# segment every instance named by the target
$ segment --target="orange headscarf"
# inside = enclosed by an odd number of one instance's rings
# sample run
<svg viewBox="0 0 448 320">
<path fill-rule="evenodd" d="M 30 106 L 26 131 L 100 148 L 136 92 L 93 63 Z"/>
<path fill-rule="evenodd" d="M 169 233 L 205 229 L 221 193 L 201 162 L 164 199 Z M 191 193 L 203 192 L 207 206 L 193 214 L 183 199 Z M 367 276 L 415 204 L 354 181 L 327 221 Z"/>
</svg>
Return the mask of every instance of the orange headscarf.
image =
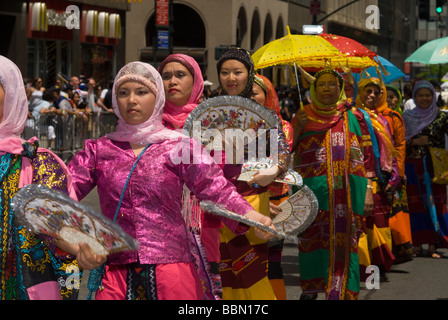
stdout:
<svg viewBox="0 0 448 320">
<path fill-rule="evenodd" d="M 280 119 L 282 119 L 281 115 L 279 102 L 277 94 L 275 89 L 271 81 L 265 77 L 259 74 L 255 75 L 254 82 L 258 85 L 265 91 L 266 95 L 266 107 L 267 107 L 275 112 Z"/>
<path fill-rule="evenodd" d="M 262 88 L 266 94 L 266 102 L 265 106 L 270 109 L 274 111 L 280 119 L 282 124 L 282 129 L 285 134 L 286 138 L 291 150 L 293 141 L 293 129 L 291 124 L 287 121 L 282 119 L 279 101 L 275 88 L 272 83 L 269 79 L 261 75 L 255 75 L 254 82 Z"/>
</svg>

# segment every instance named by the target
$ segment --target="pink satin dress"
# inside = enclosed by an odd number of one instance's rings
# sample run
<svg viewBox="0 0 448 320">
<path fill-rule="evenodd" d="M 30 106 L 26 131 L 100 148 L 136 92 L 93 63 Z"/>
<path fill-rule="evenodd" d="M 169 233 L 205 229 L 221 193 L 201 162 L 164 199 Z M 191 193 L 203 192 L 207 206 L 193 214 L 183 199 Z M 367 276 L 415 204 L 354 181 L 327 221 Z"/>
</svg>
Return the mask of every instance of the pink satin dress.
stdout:
<svg viewBox="0 0 448 320">
<path fill-rule="evenodd" d="M 96 299 L 125 299 L 126 286 L 126 264 L 150 265 L 155 267 L 155 285 L 158 299 L 202 299 L 203 295 L 198 276 L 193 264 L 186 225 L 181 213 L 183 187 L 184 183 L 199 200 L 209 200 L 221 205 L 238 214 L 243 214 L 253 209 L 245 199 L 239 195 L 234 186 L 225 178 L 221 169 L 211 157 L 202 155 L 198 161 L 198 155 L 194 153 L 194 140 L 190 141 L 190 162 L 177 164 L 173 163 L 172 156 L 177 142 L 168 140 L 150 146 L 141 157 L 129 181 L 116 221 L 122 228 L 139 242 L 139 251 L 113 254 L 108 257 L 106 273 L 103 279 L 103 290 L 96 293 Z M 86 140 L 84 149 L 75 155 L 68 167 L 73 177 L 73 185 L 77 196 L 81 201 L 96 185 L 102 213 L 110 219 L 114 219 L 115 212 L 128 175 L 137 157 L 128 142 L 117 142 L 104 137 L 97 140 Z M 231 227 L 236 234 L 245 232 L 247 227 L 234 221 L 226 221 L 226 225 Z"/>
</svg>

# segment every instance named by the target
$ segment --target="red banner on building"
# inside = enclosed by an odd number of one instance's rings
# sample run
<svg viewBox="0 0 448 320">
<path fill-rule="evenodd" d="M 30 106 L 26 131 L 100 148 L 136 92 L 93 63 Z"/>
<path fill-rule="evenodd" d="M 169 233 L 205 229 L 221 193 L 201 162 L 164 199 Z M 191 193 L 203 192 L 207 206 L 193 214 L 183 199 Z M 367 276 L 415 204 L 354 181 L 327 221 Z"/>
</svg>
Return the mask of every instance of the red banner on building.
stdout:
<svg viewBox="0 0 448 320">
<path fill-rule="evenodd" d="M 320 13 L 320 1 L 318 0 L 312 0 L 310 4 L 310 14 L 313 15 L 319 15 Z"/>
<path fill-rule="evenodd" d="M 159 26 L 169 26 L 169 0 L 156 0 L 156 25 Z"/>
<path fill-rule="evenodd" d="M 404 65 L 404 73 L 407 74 L 411 74 L 411 62 L 405 62 Z"/>
</svg>

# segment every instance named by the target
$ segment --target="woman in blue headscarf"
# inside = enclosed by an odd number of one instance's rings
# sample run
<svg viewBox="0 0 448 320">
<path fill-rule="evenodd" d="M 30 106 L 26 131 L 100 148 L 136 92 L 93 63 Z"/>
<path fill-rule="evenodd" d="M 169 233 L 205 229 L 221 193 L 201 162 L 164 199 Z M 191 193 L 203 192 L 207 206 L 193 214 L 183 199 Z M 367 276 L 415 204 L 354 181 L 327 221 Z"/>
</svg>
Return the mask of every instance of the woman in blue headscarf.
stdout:
<svg viewBox="0 0 448 320">
<path fill-rule="evenodd" d="M 448 216 L 446 188 L 446 184 L 424 183 L 425 171 L 428 179 L 434 177 L 430 152 L 430 147 L 445 148 L 445 135 L 448 131 L 448 113 L 440 111 L 436 104 L 436 95 L 433 85 L 426 80 L 416 82 L 413 91 L 413 97 L 416 107 L 412 109 L 404 111 L 403 116 L 406 132 L 406 163 L 405 168 L 407 180 L 408 203 L 410 214 L 412 237 L 415 256 L 422 255 L 422 244 L 429 244 L 428 253 L 434 258 L 441 258 L 436 251 L 436 247 L 448 247 Z M 430 209 L 435 207 L 435 215 L 431 218 Z M 430 203 L 431 195 L 434 206 Z"/>
</svg>

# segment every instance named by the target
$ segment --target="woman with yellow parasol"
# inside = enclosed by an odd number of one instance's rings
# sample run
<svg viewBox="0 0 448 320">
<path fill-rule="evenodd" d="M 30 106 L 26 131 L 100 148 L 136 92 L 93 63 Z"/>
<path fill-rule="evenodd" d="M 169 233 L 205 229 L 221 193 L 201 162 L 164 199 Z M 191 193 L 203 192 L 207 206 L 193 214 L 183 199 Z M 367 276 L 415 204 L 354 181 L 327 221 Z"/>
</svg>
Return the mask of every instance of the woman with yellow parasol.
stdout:
<svg viewBox="0 0 448 320">
<path fill-rule="evenodd" d="M 343 79 L 334 69 L 325 69 L 315 74 L 314 79 L 304 72 L 311 84 L 310 90 L 313 103 L 304 107 L 305 116 L 294 129 L 294 133 L 300 132 L 299 136 L 295 137 L 295 149 L 294 168 L 304 178 L 304 184 L 308 186 L 318 198 L 319 212 L 313 223 L 304 233 L 299 244 L 299 252 L 301 283 L 303 293 L 300 299 L 315 299 L 318 292 L 324 292 L 328 300 L 357 299 L 360 285 L 358 255 L 358 240 L 360 232 L 362 215 L 368 215 L 373 209 L 372 179 L 375 175 L 373 150 L 366 121 L 360 112 L 352 109 L 345 96 Z"/>
</svg>

